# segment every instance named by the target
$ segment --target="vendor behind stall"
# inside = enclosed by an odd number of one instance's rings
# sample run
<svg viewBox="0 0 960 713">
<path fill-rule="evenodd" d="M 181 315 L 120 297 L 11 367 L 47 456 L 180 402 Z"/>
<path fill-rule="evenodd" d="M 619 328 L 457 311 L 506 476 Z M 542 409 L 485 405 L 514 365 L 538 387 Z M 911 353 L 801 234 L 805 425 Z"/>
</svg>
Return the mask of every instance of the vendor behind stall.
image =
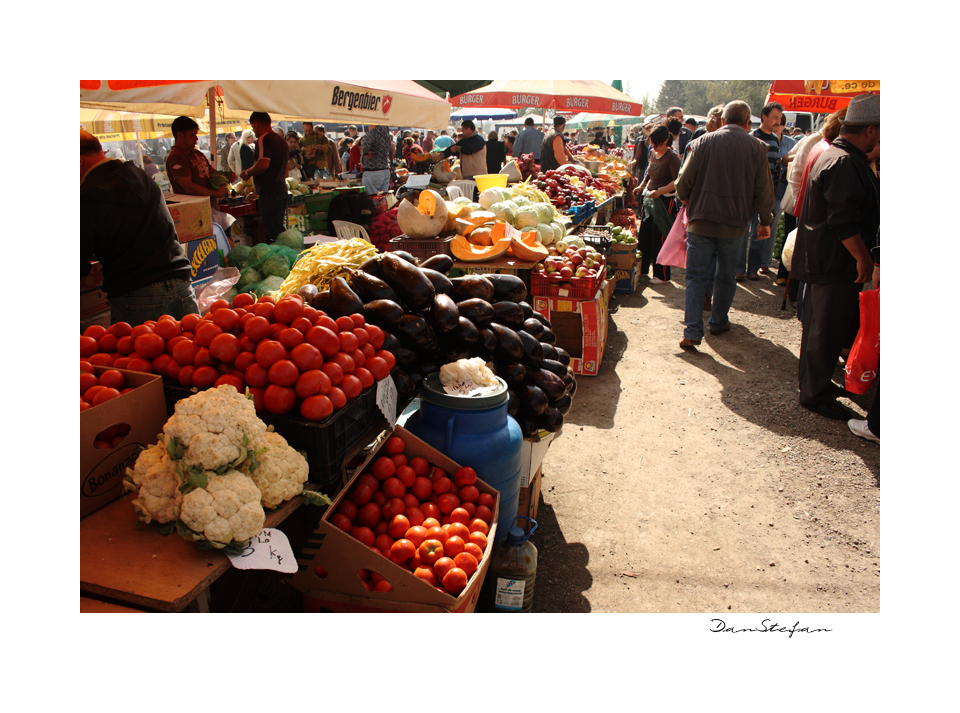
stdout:
<svg viewBox="0 0 960 713">
<path fill-rule="evenodd" d="M 191 282 L 191 265 L 178 239 L 173 221 L 157 183 L 133 163 L 113 160 L 106 156 L 98 139 L 82 129 L 80 135 L 80 222 L 80 274 L 82 278 L 91 272 L 91 261 L 99 261 L 103 274 L 103 287 L 110 305 L 112 322 L 125 322 L 135 325 L 169 314 L 177 319 L 199 310 Z"/>
<path fill-rule="evenodd" d="M 461 124 L 461 130 L 462 138 L 443 152 L 444 157 L 448 157 L 452 154 L 458 154 L 460 158 L 460 166 L 463 179 L 472 179 L 477 175 L 483 175 L 487 173 L 486 153 L 486 142 L 482 135 L 477 133 L 473 121 L 468 119 Z"/>
<path fill-rule="evenodd" d="M 312 179 L 316 171 L 327 170 L 330 174 L 329 158 L 334 151 L 334 147 L 325 134 L 325 127 L 320 125 L 314 130 L 313 122 L 303 122 L 304 137 L 299 140 L 299 145 L 303 153 L 304 163 L 304 174 L 308 179 Z"/>
<path fill-rule="evenodd" d="M 249 121 L 258 138 L 258 147 L 257 160 L 252 167 L 241 172 L 241 176 L 245 181 L 252 176 L 258 197 L 258 207 L 268 242 L 273 243 L 279 234 L 286 229 L 286 212 L 287 190 L 286 179 L 289 150 L 285 141 L 276 132 L 271 130 L 271 118 L 266 112 L 252 112 Z"/>
<path fill-rule="evenodd" d="M 167 156 L 165 162 L 166 172 L 174 193 L 203 196 L 210 196 L 212 208 L 217 209 L 217 199 L 227 196 L 229 189 L 227 182 L 216 188 L 210 187 L 210 179 L 215 172 L 207 158 L 197 148 L 199 126 L 191 117 L 181 116 L 172 121 L 171 128 L 174 138 L 174 147 Z M 236 176 L 232 171 L 226 176 L 231 180 L 235 180 Z"/>
</svg>

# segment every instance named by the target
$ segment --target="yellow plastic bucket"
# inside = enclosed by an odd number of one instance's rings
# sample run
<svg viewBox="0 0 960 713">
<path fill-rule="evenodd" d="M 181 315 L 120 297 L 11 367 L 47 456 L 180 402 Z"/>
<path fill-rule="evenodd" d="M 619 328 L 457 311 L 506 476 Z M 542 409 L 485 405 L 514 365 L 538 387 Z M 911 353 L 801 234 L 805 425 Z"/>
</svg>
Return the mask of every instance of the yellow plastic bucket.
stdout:
<svg viewBox="0 0 960 713">
<path fill-rule="evenodd" d="M 508 174 L 481 174 L 473 177 L 479 191 L 481 192 L 491 187 L 501 187 L 505 188 L 507 186 L 508 178 Z"/>
</svg>

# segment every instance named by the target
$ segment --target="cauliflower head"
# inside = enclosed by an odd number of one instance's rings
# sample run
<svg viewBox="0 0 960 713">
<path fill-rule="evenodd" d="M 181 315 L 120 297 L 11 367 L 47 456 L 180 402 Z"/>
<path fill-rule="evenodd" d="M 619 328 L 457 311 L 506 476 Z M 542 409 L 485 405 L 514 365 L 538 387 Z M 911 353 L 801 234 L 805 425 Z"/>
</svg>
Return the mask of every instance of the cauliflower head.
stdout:
<svg viewBox="0 0 960 713">
<path fill-rule="evenodd" d="M 262 493 L 248 476 L 234 470 L 229 470 L 223 475 L 208 474 L 207 487 L 194 489 L 183 496 L 180 511 L 180 522 L 215 547 L 223 547 L 235 542 L 244 543 L 260 532 L 265 521 L 265 513 L 260 502 Z"/>
<path fill-rule="evenodd" d="M 162 444 L 158 444 L 141 452 L 133 468 L 127 471 L 138 492 L 138 497 L 133 502 L 133 506 L 141 521 L 148 524 L 154 521 L 161 524 L 172 522 L 178 518 L 182 497 L 179 487 L 181 483 L 180 476 L 175 463 L 166 452 Z"/>
<path fill-rule="evenodd" d="M 253 402 L 231 386 L 223 385 L 217 388 L 207 389 L 177 403 L 174 414 L 164 425 L 164 440 L 168 453 L 182 453 L 183 464 L 188 467 L 195 466 L 203 470 L 215 471 L 229 465 L 236 466 L 265 446 L 266 425 L 257 416 Z"/>
<path fill-rule="evenodd" d="M 252 480 L 261 492 L 261 503 L 264 508 L 270 509 L 300 494 L 308 477 L 309 469 L 306 459 L 297 451 L 288 444 L 284 437 L 270 430 L 266 435 L 267 452 L 260 458 L 260 466 L 251 475 Z"/>
</svg>

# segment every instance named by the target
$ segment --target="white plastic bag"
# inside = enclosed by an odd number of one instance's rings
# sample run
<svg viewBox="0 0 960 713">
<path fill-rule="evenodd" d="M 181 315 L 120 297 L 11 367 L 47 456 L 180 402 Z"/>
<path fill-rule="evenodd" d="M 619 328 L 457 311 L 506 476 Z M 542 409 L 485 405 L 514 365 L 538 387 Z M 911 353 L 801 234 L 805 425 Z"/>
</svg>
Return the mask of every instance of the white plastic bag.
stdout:
<svg viewBox="0 0 960 713">
<path fill-rule="evenodd" d="M 238 282 L 240 275 L 240 271 L 235 267 L 228 267 L 224 268 L 219 268 L 204 286 L 197 298 L 201 316 L 205 314 L 209 311 L 209 307 L 216 301 L 220 299 Z"/>
<path fill-rule="evenodd" d="M 797 234 L 797 229 L 793 229 L 788 235 L 782 250 L 780 261 L 789 272 L 791 268 L 792 257 L 793 253 Z"/>
</svg>

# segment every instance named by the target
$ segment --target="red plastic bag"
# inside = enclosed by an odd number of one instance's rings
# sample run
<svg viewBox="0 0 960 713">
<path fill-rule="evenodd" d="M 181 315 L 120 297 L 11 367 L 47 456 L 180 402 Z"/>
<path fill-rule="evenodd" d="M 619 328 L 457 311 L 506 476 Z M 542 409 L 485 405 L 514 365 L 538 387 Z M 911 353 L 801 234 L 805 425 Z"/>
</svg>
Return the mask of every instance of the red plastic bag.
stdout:
<svg viewBox="0 0 960 713">
<path fill-rule="evenodd" d="M 879 366 L 880 346 L 880 300 L 879 289 L 859 292 L 860 318 L 860 329 L 845 365 L 845 387 L 847 391 L 857 394 L 864 394 L 876 379 Z"/>
<path fill-rule="evenodd" d="M 665 266 L 672 266 L 685 269 L 686 265 L 686 215 L 685 206 L 681 206 L 674 223 L 656 258 L 656 263 Z"/>
</svg>

